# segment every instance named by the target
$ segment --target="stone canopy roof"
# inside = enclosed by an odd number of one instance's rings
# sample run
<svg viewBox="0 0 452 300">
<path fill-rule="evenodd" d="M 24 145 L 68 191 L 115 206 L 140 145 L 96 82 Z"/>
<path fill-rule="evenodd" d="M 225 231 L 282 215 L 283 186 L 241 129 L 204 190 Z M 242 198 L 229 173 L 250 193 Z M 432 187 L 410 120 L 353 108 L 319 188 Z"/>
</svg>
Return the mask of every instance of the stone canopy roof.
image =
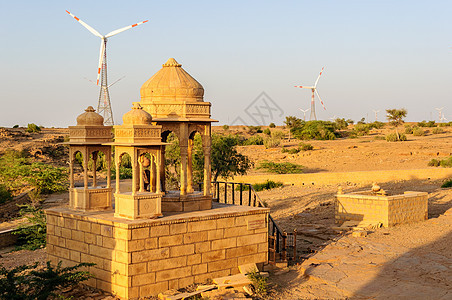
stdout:
<svg viewBox="0 0 452 300">
<path fill-rule="evenodd" d="M 165 64 L 163 64 L 161 69 L 143 84 L 140 90 L 141 96 L 141 102 L 144 103 L 151 101 L 166 101 L 201 102 L 203 101 L 204 89 L 202 85 L 182 68 L 182 65 L 177 62 L 174 58 L 170 58 Z"/>
</svg>

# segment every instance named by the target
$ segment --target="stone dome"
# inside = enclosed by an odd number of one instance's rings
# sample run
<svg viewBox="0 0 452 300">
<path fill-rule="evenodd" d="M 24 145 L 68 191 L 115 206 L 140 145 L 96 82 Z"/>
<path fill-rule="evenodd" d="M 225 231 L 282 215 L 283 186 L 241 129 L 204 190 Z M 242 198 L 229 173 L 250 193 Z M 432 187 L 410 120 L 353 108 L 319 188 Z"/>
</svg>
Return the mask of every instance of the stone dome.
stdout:
<svg viewBox="0 0 452 300">
<path fill-rule="evenodd" d="M 94 108 L 90 105 L 85 111 L 85 112 L 78 116 L 76 120 L 77 120 L 77 124 L 78 126 L 82 125 L 101 126 L 103 125 L 104 119 L 102 116 L 95 112 Z"/>
<path fill-rule="evenodd" d="M 142 102 L 146 103 L 147 101 L 172 100 L 178 101 L 199 102 L 203 102 L 204 89 L 202 85 L 197 81 L 181 67 L 182 65 L 177 62 L 174 58 L 170 58 L 162 67 L 159 71 L 143 84 L 140 90 Z"/>
<path fill-rule="evenodd" d="M 134 102 L 133 105 L 132 110 L 124 114 L 122 118 L 123 120 L 123 125 L 151 125 L 152 119 L 152 115 L 147 112 L 143 110 L 143 109 L 138 102 Z"/>
</svg>

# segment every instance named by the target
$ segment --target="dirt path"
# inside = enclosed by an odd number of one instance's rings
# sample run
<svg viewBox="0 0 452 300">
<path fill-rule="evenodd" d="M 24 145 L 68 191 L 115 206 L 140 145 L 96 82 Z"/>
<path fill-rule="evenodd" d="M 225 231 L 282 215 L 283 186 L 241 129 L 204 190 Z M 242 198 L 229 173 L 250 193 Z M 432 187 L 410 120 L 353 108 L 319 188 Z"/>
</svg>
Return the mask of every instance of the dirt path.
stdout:
<svg viewBox="0 0 452 300">
<path fill-rule="evenodd" d="M 429 221 L 374 230 L 366 237 L 354 237 L 349 233 L 341 235 L 330 229 L 333 224 L 334 213 L 332 203 L 335 192 L 333 188 L 308 188 L 302 189 L 293 187 L 283 188 L 278 191 L 269 191 L 261 194 L 262 199 L 267 201 L 278 224 L 286 230 L 297 229 L 299 234 L 297 242 L 300 246 L 298 253 L 302 264 L 290 268 L 289 272 L 280 272 L 270 278 L 275 287 L 276 293 L 271 296 L 278 299 L 452 299 L 452 287 L 450 283 L 452 276 L 452 189 L 439 189 L 439 182 L 408 182 L 387 183 L 383 188 L 396 192 L 406 190 L 429 191 Z M 276 194 L 285 194 L 284 199 L 275 199 Z M 364 187 L 350 187 L 349 191 L 360 190 Z"/>
</svg>

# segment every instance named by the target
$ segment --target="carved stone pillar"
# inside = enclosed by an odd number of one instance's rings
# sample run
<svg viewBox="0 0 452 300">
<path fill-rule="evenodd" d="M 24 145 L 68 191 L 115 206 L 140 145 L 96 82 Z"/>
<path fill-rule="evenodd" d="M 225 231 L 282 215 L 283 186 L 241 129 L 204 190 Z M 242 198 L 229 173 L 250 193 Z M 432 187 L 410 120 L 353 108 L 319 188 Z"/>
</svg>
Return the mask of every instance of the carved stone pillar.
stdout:
<svg viewBox="0 0 452 300">
<path fill-rule="evenodd" d="M 139 192 L 144 192 L 144 178 L 143 174 L 144 172 L 142 159 L 144 158 L 142 157 L 140 157 L 139 162 Z"/>
<path fill-rule="evenodd" d="M 71 150 L 70 155 L 70 159 L 69 163 L 70 175 L 69 177 L 70 181 L 70 188 L 74 188 L 74 162 L 73 155 L 74 155 Z"/>
<path fill-rule="evenodd" d="M 210 147 L 203 147 L 204 157 L 204 186 L 203 193 L 204 191 L 204 196 L 206 196 L 210 195 L 211 179 L 211 158 Z"/>
<path fill-rule="evenodd" d="M 192 139 L 188 139 L 187 156 L 187 193 L 193 193 L 194 189 L 193 191 L 193 161 L 192 157 L 193 147 L 194 142 Z"/>
<path fill-rule="evenodd" d="M 97 169 L 96 171 L 97 163 L 97 157 L 98 153 L 97 152 L 93 152 L 92 154 L 93 160 L 93 187 L 95 188 L 97 185 Z"/>
<path fill-rule="evenodd" d="M 161 188 L 163 192 L 166 192 L 166 182 L 165 163 L 165 151 L 164 153 L 165 146 L 162 146 L 162 148 L 160 151 L 160 160 L 161 160 L 159 172 L 160 172 Z"/>
<path fill-rule="evenodd" d="M 155 192 L 156 188 L 155 178 L 156 170 L 156 160 L 154 155 L 151 155 L 150 158 L 150 173 L 149 184 L 150 186 L 149 191 L 151 192 Z"/>
<path fill-rule="evenodd" d="M 185 146 L 180 146 L 181 158 L 181 165 L 180 180 L 181 184 L 180 189 L 180 195 L 186 195 L 187 191 L 187 147 Z"/>
<path fill-rule="evenodd" d="M 132 195 L 135 195 L 137 191 L 137 170 L 138 172 L 137 159 L 136 151 L 134 148 L 134 151 L 131 156 L 132 168 Z"/>
<path fill-rule="evenodd" d="M 161 183 L 160 170 L 157 170 L 156 173 L 156 193 L 161 193 Z M 159 169 L 162 163 L 161 160 L 161 151 L 158 151 L 156 154 L 156 160 L 155 165 L 156 163 L 156 168 L 154 169 Z"/>
<path fill-rule="evenodd" d="M 83 154 L 83 159 L 84 177 L 84 189 L 88 189 L 88 167 L 89 153 L 86 148 Z"/>
<path fill-rule="evenodd" d="M 111 188 L 111 153 L 110 151 L 106 151 L 104 152 L 107 163 L 107 188 Z"/>
</svg>

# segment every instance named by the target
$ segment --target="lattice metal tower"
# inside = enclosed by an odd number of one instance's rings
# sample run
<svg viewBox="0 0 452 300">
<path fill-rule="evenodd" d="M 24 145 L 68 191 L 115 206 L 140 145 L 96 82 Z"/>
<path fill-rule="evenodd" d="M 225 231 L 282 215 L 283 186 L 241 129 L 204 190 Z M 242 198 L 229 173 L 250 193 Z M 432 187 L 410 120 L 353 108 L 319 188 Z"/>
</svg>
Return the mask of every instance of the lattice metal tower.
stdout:
<svg viewBox="0 0 452 300">
<path fill-rule="evenodd" d="M 104 117 L 104 125 L 109 126 L 114 125 L 114 121 L 112 111 L 109 93 L 108 87 L 107 72 L 107 60 L 106 47 L 107 39 L 104 39 L 104 47 L 103 60 L 101 68 L 101 84 L 100 95 L 99 95 L 97 111 L 100 115 Z"/>
<path fill-rule="evenodd" d="M 99 78 L 101 85 L 97 112 L 104 117 L 104 125 L 114 125 L 110 99 L 109 95 L 107 79 L 107 66 L 106 51 L 107 39 L 117 34 L 142 24 L 148 22 L 148 20 L 124 27 L 113 31 L 109 33 L 104 36 L 90 26 L 68 11 L 65 11 L 70 15 L 83 26 L 87 29 L 93 34 L 101 39 L 101 44 L 96 85 L 99 85 Z"/>
</svg>

